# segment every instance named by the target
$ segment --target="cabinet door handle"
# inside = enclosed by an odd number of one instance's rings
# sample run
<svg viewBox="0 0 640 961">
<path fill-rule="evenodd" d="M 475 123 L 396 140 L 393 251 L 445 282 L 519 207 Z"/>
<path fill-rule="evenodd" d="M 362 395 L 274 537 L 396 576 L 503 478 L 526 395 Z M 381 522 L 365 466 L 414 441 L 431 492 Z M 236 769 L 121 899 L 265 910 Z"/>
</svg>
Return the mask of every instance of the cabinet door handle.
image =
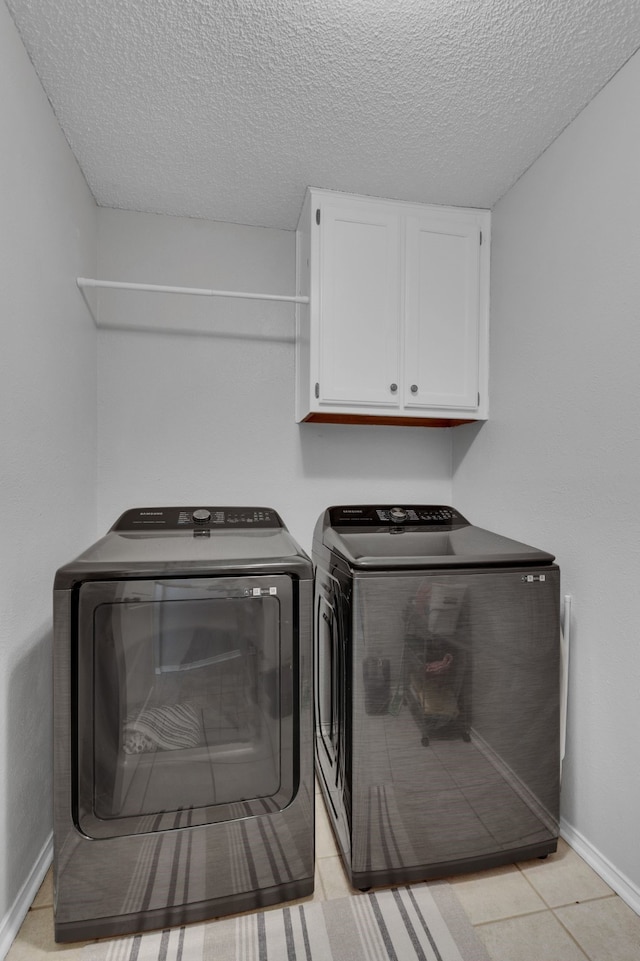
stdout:
<svg viewBox="0 0 640 961">
<path fill-rule="evenodd" d="M 396 393 L 398 389 L 398 387 L 396 383 L 393 383 L 390 385 L 390 389 L 391 393 Z"/>
<path fill-rule="evenodd" d="M 416 394 L 418 391 L 418 387 L 416 384 L 412 384 L 414 385 L 411 385 L 410 389 L 413 394 Z"/>
</svg>

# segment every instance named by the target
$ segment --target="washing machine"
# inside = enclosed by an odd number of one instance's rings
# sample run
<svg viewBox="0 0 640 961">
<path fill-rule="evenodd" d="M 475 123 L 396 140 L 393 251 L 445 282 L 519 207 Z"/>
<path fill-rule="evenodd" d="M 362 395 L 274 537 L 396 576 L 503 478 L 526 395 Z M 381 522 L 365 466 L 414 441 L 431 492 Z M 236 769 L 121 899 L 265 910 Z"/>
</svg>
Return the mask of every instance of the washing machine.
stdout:
<svg viewBox="0 0 640 961">
<path fill-rule="evenodd" d="M 560 751 L 560 572 L 552 554 L 474 526 L 450 505 L 339 505 L 327 509 L 318 519 L 313 538 L 315 661 L 315 758 L 317 775 L 347 874 L 355 888 L 432 879 L 547 855 L 556 849 L 558 836 Z"/>
<path fill-rule="evenodd" d="M 198 506 L 129 509 L 102 539 L 56 573 L 54 587 L 54 908 L 56 941 L 68 941 L 131 933 L 258 908 L 312 894 L 314 870 L 314 795 L 312 713 L 312 564 L 271 508 Z"/>
</svg>

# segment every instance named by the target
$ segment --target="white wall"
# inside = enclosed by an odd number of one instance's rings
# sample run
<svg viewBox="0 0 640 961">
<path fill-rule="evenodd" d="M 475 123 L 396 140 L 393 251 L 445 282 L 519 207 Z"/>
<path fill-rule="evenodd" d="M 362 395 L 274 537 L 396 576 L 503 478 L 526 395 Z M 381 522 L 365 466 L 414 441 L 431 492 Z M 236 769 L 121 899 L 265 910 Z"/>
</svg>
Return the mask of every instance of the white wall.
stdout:
<svg viewBox="0 0 640 961">
<path fill-rule="evenodd" d="M 454 501 L 473 521 L 557 553 L 564 587 L 574 598 L 567 756 L 561 792 L 565 834 L 613 881 L 626 899 L 640 911 L 640 860 L 638 856 L 638 808 L 640 800 L 640 633 L 637 602 L 640 574 L 640 296 L 640 55 L 634 57 L 497 205 L 492 216 L 491 417 L 486 426 L 459 428 L 454 439 Z"/>
<path fill-rule="evenodd" d="M 2 515 L 0 608 L 0 957 L 10 942 L 25 899 L 27 909 L 38 871 L 46 868 L 52 826 L 51 729 L 51 600 L 54 571 L 95 537 L 96 331 L 74 282 L 77 275 L 95 270 L 95 204 L 49 106 L 4 3 L 0 7 L 0 179 L 2 215 L 0 221 L 0 298 L 2 321 L 0 356 L 0 497 Z"/>
<path fill-rule="evenodd" d="M 325 506 L 342 501 L 417 500 L 454 503 L 474 521 L 556 552 L 575 605 L 568 741 L 562 800 L 565 830 L 577 846 L 584 843 L 638 908 L 640 900 L 636 807 L 640 792 L 640 657 L 634 587 L 640 569 L 638 496 L 640 296 L 640 130 L 636 122 L 640 85 L 640 56 L 633 59 L 496 207 L 493 220 L 492 411 L 487 425 L 444 430 L 294 424 L 292 306 L 111 292 L 100 295 L 100 320 L 118 328 L 165 326 L 165 332 L 124 329 L 100 330 L 98 368 L 99 447 L 96 443 L 96 336 L 73 279 L 82 274 L 161 283 L 285 292 L 294 290 L 294 234 L 288 232 L 105 210 L 97 211 L 99 266 L 95 262 L 96 210 L 5 9 L 0 3 L 0 82 L 11 94 L 0 103 L 0 168 L 3 202 L 0 260 L 3 324 L 0 358 L 0 479 L 3 511 L 0 711 L 0 954 L 34 870 L 46 862 L 51 826 L 51 588 L 54 571 L 132 505 L 170 503 L 260 503 L 276 507 L 308 551 L 315 519 Z"/>
<path fill-rule="evenodd" d="M 100 330 L 99 342 L 99 525 L 105 531 L 123 510 L 133 506 L 169 504 L 254 504 L 275 507 L 304 548 L 310 553 L 314 522 L 323 509 L 333 503 L 390 500 L 449 502 L 451 491 L 451 430 L 295 424 L 294 407 L 294 308 L 290 304 L 107 291 L 100 293 L 99 323 L 180 329 L 189 333 Z M 98 269 L 103 279 L 285 294 L 295 291 L 295 232 L 101 209 L 98 213 Z"/>
</svg>

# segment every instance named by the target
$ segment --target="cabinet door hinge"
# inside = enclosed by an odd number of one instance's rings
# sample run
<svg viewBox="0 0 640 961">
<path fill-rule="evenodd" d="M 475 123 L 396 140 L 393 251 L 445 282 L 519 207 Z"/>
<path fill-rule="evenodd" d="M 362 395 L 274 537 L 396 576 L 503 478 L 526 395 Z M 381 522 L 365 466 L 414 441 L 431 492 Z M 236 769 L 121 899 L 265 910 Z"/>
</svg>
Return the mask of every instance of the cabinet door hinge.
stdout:
<svg viewBox="0 0 640 961">
<path fill-rule="evenodd" d="M 316 382 L 315 387 L 315 395 L 316 399 L 319 399 L 320 393 L 320 387 L 318 382 Z"/>
<path fill-rule="evenodd" d="M 316 211 L 316 217 L 315 217 L 317 226 L 318 225 L 320 225 L 321 217 L 321 212 L 319 207 Z"/>
</svg>

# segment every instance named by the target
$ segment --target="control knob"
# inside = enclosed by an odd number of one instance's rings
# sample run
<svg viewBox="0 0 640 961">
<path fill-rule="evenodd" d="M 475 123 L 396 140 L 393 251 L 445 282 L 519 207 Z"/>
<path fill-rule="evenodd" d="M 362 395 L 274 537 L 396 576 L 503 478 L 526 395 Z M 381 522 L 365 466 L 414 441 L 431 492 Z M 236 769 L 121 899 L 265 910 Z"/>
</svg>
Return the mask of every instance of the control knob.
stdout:
<svg viewBox="0 0 640 961">
<path fill-rule="evenodd" d="M 194 524 L 203 524 L 208 523 L 211 519 L 211 512 L 206 509 L 198 509 L 193 512 L 192 517 Z"/>
<path fill-rule="evenodd" d="M 392 507 L 389 512 L 389 516 L 392 523 L 399 524 L 404 523 L 407 519 L 408 513 L 404 508 L 396 507 Z"/>
</svg>

